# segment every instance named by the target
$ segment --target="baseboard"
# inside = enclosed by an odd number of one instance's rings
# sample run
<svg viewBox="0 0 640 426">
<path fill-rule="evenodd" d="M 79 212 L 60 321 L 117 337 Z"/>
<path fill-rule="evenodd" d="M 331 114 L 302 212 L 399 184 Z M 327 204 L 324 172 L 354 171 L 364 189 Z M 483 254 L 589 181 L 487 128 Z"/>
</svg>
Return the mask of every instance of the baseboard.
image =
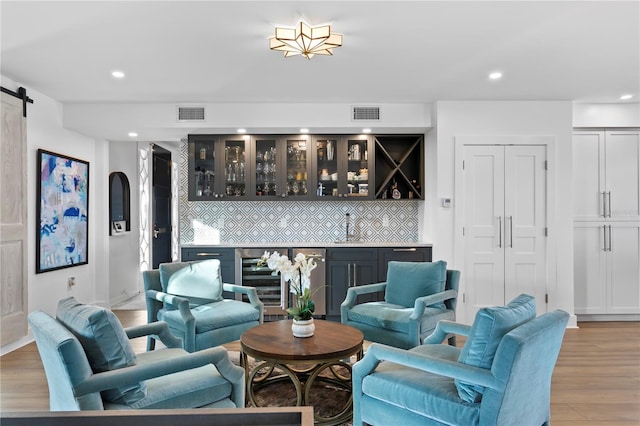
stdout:
<svg viewBox="0 0 640 426">
<path fill-rule="evenodd" d="M 616 321 L 640 321 L 640 314 L 577 314 L 578 321 L 593 322 Z"/>
<path fill-rule="evenodd" d="M 16 350 L 34 341 L 34 337 L 32 336 L 30 327 L 27 335 L 16 341 L 8 344 L 4 346 L 0 347 L 0 357 L 6 354 Z"/>
</svg>

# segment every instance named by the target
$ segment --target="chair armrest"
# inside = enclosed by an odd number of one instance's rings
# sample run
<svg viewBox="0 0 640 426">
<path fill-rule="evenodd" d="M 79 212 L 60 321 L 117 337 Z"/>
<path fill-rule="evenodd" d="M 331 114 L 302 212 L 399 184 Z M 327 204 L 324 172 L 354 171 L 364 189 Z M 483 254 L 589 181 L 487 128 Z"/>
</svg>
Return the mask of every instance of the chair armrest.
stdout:
<svg viewBox="0 0 640 426">
<path fill-rule="evenodd" d="M 146 290 L 146 296 L 170 305 L 178 309 L 182 318 L 186 322 L 190 321 L 195 323 L 195 319 L 192 314 L 189 304 L 189 300 L 185 298 L 178 296 L 154 290 Z"/>
<path fill-rule="evenodd" d="M 234 396 L 244 398 L 244 372 L 243 368 L 235 366 L 230 361 L 226 350 L 222 347 L 215 347 L 192 353 L 187 353 L 183 355 L 146 364 L 122 368 L 92 375 L 82 382 L 73 387 L 74 395 L 78 397 L 92 393 L 129 385 L 145 380 L 195 368 L 210 364 L 215 365 L 221 375 L 232 383 Z"/>
<path fill-rule="evenodd" d="M 415 299 L 414 306 L 414 310 L 410 318 L 412 320 L 417 320 L 422 317 L 423 313 L 427 306 L 447 300 L 457 298 L 458 293 L 454 290 L 445 290 L 445 291 L 436 293 L 428 296 L 419 297 Z"/>
<path fill-rule="evenodd" d="M 166 322 L 162 321 L 158 321 L 153 323 L 130 327 L 125 329 L 125 331 L 129 339 L 139 338 L 145 336 L 153 336 L 157 338 L 166 346 L 170 348 L 182 348 L 182 339 L 175 337 L 170 331 Z"/>
<path fill-rule="evenodd" d="M 379 363 L 383 361 L 387 361 L 439 375 L 461 380 L 470 383 L 494 389 L 500 389 L 505 385 L 500 383 L 493 375 L 490 369 L 485 369 L 468 365 L 454 361 L 437 358 L 422 354 L 375 343 L 368 348 L 363 359 L 356 363 L 353 367 L 352 371 L 354 384 L 361 381 L 363 377 L 373 372 Z"/>
<path fill-rule="evenodd" d="M 440 320 L 436 325 L 436 327 L 431 335 L 430 335 L 424 339 L 423 344 L 438 344 L 443 342 L 447 338 L 449 334 L 453 334 L 465 336 L 468 336 L 471 329 L 470 325 L 463 324 L 452 321 L 444 320 Z"/>
<path fill-rule="evenodd" d="M 260 323 L 263 323 L 263 316 L 264 306 L 263 302 L 259 299 L 256 288 L 249 286 L 244 286 L 233 284 L 223 283 L 223 290 L 236 293 L 245 294 L 249 297 L 249 303 L 259 311 Z"/>
<path fill-rule="evenodd" d="M 356 305 L 357 297 L 358 295 L 367 294 L 383 291 L 385 291 L 387 283 L 382 281 L 381 283 L 377 283 L 357 286 L 348 288 L 345 300 L 341 303 L 341 317 L 345 322 L 346 318 L 347 312 L 351 309 Z"/>
</svg>

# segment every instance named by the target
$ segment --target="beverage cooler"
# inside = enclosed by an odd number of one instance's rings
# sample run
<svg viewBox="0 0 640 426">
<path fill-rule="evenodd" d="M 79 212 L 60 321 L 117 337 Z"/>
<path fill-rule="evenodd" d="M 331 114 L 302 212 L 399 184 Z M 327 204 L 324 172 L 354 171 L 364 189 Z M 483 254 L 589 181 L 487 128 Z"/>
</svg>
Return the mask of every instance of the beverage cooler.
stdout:
<svg viewBox="0 0 640 426">
<path fill-rule="evenodd" d="M 236 250 L 236 277 L 240 285 L 255 287 L 259 298 L 263 302 L 265 316 L 287 316 L 286 309 L 290 306 L 289 299 L 289 283 L 284 281 L 279 274 L 274 275 L 267 265 L 258 266 L 259 260 L 266 251 L 270 253 L 275 252 L 288 255 L 291 260 L 300 252 L 316 259 L 318 267 L 311 272 L 311 291 L 320 286 L 324 286 L 326 273 L 325 264 L 325 249 L 294 249 L 290 250 L 285 248 L 243 248 Z M 326 316 L 326 291 L 322 289 L 315 293 L 313 299 L 316 305 L 315 316 Z M 246 296 L 242 296 L 246 301 Z"/>
</svg>

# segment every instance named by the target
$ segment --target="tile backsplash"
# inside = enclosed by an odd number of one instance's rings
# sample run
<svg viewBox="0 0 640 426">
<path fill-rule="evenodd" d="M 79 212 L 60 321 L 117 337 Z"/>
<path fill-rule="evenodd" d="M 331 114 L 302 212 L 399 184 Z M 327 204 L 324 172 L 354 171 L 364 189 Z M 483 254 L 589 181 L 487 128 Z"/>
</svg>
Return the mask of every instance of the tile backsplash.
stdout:
<svg viewBox="0 0 640 426">
<path fill-rule="evenodd" d="M 188 150 L 186 141 L 182 141 L 181 148 L 180 185 L 179 190 L 180 204 L 180 244 L 216 244 L 302 242 L 327 242 L 345 239 L 345 214 L 349 212 L 354 232 L 354 239 L 369 242 L 418 242 L 418 214 L 419 200 L 395 200 L 365 201 L 357 200 L 333 201 L 188 201 Z"/>
</svg>

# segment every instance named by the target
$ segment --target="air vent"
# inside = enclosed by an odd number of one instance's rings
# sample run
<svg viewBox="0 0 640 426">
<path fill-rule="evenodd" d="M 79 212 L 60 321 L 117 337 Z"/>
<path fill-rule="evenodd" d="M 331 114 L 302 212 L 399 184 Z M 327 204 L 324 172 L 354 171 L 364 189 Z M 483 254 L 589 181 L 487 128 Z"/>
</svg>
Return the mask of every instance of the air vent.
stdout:
<svg viewBox="0 0 640 426">
<path fill-rule="evenodd" d="M 380 107 L 353 107 L 353 115 L 352 113 L 353 120 L 380 120 Z"/>
<path fill-rule="evenodd" d="M 179 106 L 177 112 L 178 117 L 178 121 L 205 121 L 205 108 L 201 106 Z"/>
</svg>

